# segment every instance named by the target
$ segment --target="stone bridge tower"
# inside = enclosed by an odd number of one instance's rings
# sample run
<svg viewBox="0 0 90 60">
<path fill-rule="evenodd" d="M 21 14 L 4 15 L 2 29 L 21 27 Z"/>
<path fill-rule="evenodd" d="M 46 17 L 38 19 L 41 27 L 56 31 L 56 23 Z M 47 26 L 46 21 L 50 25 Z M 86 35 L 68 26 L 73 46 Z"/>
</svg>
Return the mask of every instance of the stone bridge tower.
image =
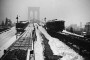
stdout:
<svg viewBox="0 0 90 60">
<path fill-rule="evenodd" d="M 37 21 L 40 20 L 40 10 L 39 12 L 40 8 L 41 7 L 28 7 L 28 19 L 31 23 L 32 21 L 35 22 Z M 32 13 L 32 17 L 31 15 Z M 37 13 L 37 14 L 36 15 L 36 13 Z M 36 19 L 36 17 L 37 17 L 37 18 Z"/>
</svg>

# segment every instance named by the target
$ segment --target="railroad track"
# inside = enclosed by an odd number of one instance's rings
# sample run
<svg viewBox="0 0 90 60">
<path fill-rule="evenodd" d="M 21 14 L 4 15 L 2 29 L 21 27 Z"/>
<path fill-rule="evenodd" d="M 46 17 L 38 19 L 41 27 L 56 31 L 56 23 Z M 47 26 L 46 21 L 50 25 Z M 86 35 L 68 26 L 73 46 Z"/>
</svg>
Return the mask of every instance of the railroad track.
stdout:
<svg viewBox="0 0 90 60">
<path fill-rule="evenodd" d="M 6 58 L 8 58 L 8 56 L 10 57 L 10 56 L 15 55 L 14 57 L 17 56 L 17 57 L 19 60 L 22 60 L 23 59 L 26 60 L 26 57 L 28 52 L 28 49 L 32 50 L 32 41 L 33 41 L 33 38 L 32 38 L 32 32 L 30 28 L 27 29 L 13 44 L 5 50 L 5 52 L 4 52 L 5 54 L 1 57 L 1 60 L 6 60 Z M 25 53 L 22 54 L 22 53 L 21 53 L 21 56 L 20 57 L 18 57 L 18 53 L 22 52 L 22 51 L 25 52 Z M 25 58 L 22 57 L 23 55 L 26 55 L 24 56 Z M 12 53 L 13 52 L 13 53 Z M 11 55 L 10 55 L 11 54 Z M 11 57 L 12 58 L 12 57 Z M 20 58 L 21 57 L 21 58 Z M 15 58 L 16 59 L 16 58 Z M 21 59 L 22 58 L 22 59 Z"/>
<path fill-rule="evenodd" d="M 9 47 L 8 50 L 17 49 L 22 49 L 27 50 L 27 49 L 32 47 L 32 39 L 30 35 L 31 34 L 29 30 L 27 31 L 19 38 L 18 39 L 18 40 Z"/>
</svg>

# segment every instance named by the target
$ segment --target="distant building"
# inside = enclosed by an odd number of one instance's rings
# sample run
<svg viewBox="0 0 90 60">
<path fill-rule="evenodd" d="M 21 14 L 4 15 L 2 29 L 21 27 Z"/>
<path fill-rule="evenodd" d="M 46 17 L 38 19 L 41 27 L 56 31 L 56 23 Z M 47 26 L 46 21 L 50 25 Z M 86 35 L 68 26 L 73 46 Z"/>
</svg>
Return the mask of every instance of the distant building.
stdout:
<svg viewBox="0 0 90 60">
<path fill-rule="evenodd" d="M 85 31 L 87 35 L 90 35 L 90 22 L 87 22 L 85 26 Z"/>
<path fill-rule="evenodd" d="M 72 27 L 73 31 L 79 31 L 81 29 L 76 25 L 78 24 L 70 24 L 72 25 L 68 26 L 69 31 Z"/>
<path fill-rule="evenodd" d="M 67 31 L 77 34 L 82 35 L 83 29 L 81 26 L 77 26 L 77 24 L 72 24 L 66 28 Z"/>
<path fill-rule="evenodd" d="M 11 27 L 12 25 L 12 21 L 6 17 L 5 26 L 6 27 Z"/>
</svg>

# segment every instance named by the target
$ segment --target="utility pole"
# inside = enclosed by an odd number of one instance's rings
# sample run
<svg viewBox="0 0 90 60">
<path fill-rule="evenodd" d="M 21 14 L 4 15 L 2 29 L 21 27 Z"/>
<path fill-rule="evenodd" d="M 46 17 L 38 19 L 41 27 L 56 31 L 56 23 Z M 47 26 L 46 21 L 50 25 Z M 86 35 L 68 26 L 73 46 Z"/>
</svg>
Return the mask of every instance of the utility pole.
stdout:
<svg viewBox="0 0 90 60">
<path fill-rule="evenodd" d="M 46 16 L 44 19 L 44 20 L 46 24 Z"/>
<path fill-rule="evenodd" d="M 17 20 L 16 27 L 18 23 L 18 18 L 19 20 L 18 16 L 18 14 L 16 18 Z M 18 37 L 18 33 L 17 35 L 18 31 L 16 34 L 16 40 Z M 17 30 L 17 29 L 16 28 L 16 30 Z"/>
<path fill-rule="evenodd" d="M 18 19 L 19 19 L 17 14 L 16 20 L 17 18 L 17 22 L 18 24 Z"/>
</svg>

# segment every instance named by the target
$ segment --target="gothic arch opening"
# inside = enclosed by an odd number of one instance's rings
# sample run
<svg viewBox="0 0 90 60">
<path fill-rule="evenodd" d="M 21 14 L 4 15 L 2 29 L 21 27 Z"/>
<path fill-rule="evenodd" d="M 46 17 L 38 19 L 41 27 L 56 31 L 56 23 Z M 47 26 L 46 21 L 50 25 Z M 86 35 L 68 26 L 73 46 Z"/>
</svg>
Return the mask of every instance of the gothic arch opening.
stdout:
<svg viewBox="0 0 90 60">
<path fill-rule="evenodd" d="M 28 13 L 30 13 L 30 20 L 34 19 L 33 18 L 33 12 L 32 11 Z"/>
<path fill-rule="evenodd" d="M 35 19 L 38 19 L 38 14 L 36 10 L 35 13 Z"/>
</svg>

